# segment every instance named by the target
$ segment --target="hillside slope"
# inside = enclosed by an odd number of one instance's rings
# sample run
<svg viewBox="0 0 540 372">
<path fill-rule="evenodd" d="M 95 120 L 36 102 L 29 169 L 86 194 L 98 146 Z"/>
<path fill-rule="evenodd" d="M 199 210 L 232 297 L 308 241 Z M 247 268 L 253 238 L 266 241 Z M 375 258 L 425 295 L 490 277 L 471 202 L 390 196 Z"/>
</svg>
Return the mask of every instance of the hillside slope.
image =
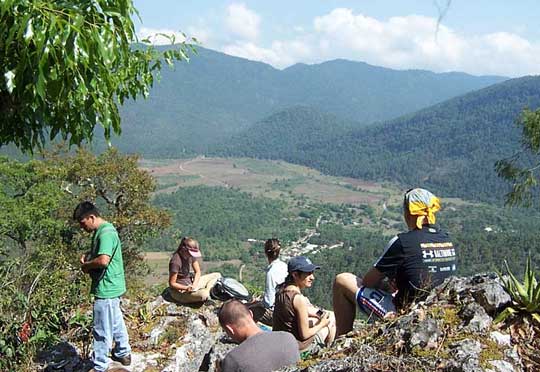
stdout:
<svg viewBox="0 0 540 372">
<path fill-rule="evenodd" d="M 438 74 L 426 71 L 399 71 L 373 66 L 363 63 L 338 60 L 315 65 L 296 65 L 282 71 L 265 64 L 231 56 L 203 48 L 198 48 L 198 55 L 193 56 L 189 63 L 177 63 L 174 70 L 164 69 L 161 81 L 155 85 L 146 101 L 129 102 L 122 108 L 123 128 L 122 137 L 114 139 L 113 143 L 123 151 L 141 153 L 146 157 L 177 157 L 189 153 L 206 150 L 207 146 L 241 130 L 273 113 L 292 106 L 301 105 L 314 106 L 321 110 L 355 121 L 363 125 L 373 121 L 390 119 L 428 106 L 452 97 L 502 81 L 503 77 L 479 77 L 458 73 Z"/>
<path fill-rule="evenodd" d="M 261 158 L 278 159 L 284 154 L 290 154 L 295 152 L 297 147 L 336 137 L 361 125 L 351 120 L 344 120 L 334 115 L 322 112 L 314 108 L 303 106 L 297 106 L 276 113 L 256 123 L 247 129 L 229 139 L 220 147 L 216 147 L 216 151 L 226 155 L 229 149 L 233 149 L 235 155 Z"/>
<path fill-rule="evenodd" d="M 540 77 L 525 77 L 504 82 L 444 102 L 410 115 L 366 128 L 356 128 L 344 134 L 327 138 L 320 137 L 318 141 L 305 141 L 289 151 L 271 155 L 263 148 L 253 149 L 248 153 L 232 148 L 228 148 L 228 154 L 240 154 L 244 156 L 279 158 L 292 162 L 310 166 L 329 174 L 376 180 L 397 181 L 404 185 L 423 185 L 442 195 L 484 200 L 500 200 L 507 187 L 497 176 L 494 170 L 494 162 L 511 154 L 519 148 L 519 132 L 514 123 L 525 106 L 534 110 L 540 106 Z M 267 132 L 266 137 L 278 142 L 278 136 Z M 243 138 L 251 138 L 255 135 L 246 131 Z M 281 127 L 286 128 L 291 125 L 283 121 Z M 272 141 L 268 140 L 266 146 L 271 145 Z"/>
</svg>

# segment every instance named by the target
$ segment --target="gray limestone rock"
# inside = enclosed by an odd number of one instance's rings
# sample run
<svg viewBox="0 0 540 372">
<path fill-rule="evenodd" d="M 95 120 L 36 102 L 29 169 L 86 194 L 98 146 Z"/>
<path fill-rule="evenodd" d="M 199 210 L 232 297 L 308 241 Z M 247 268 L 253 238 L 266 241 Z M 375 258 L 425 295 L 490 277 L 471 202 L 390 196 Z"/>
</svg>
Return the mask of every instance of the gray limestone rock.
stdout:
<svg viewBox="0 0 540 372">
<path fill-rule="evenodd" d="M 442 334 L 442 333 L 438 327 L 436 320 L 429 318 L 420 322 L 415 328 L 411 334 L 409 344 L 411 348 L 417 346 L 424 347 L 434 345 L 436 344 L 438 339 Z"/>
<path fill-rule="evenodd" d="M 498 345 L 503 346 L 511 346 L 511 336 L 508 334 L 504 334 L 498 331 L 494 331 L 490 333 L 490 337 L 493 341 L 497 342 Z"/>
<path fill-rule="evenodd" d="M 445 367 L 445 371 L 452 372 L 478 372 L 482 371 L 479 362 L 479 355 L 482 349 L 482 346 L 480 342 L 470 339 L 465 339 L 450 346 L 452 350 L 451 353 L 452 358 Z"/>
<path fill-rule="evenodd" d="M 467 330 L 473 332 L 481 332 L 486 331 L 490 327 L 492 323 L 492 319 L 486 312 L 482 306 L 475 302 L 472 302 L 467 305 L 463 309 L 460 314 L 462 319 L 465 321 Z"/>
<path fill-rule="evenodd" d="M 515 369 L 513 365 L 510 363 L 506 361 L 502 360 L 496 360 L 494 361 L 489 361 L 489 363 L 492 367 L 493 372 L 515 372 L 521 369 Z"/>
<path fill-rule="evenodd" d="M 500 372 L 523 371 L 521 360 L 508 334 L 504 330 L 489 332 L 492 322 L 491 316 L 510 300 L 495 274 L 483 274 L 472 277 L 452 277 L 430 292 L 424 301 L 413 305 L 406 314 L 402 314 L 393 320 L 368 324 L 356 321 L 354 331 L 337 339 L 333 345 L 304 363 L 302 368 L 291 366 L 280 370 L 284 372 L 333 371 L 431 371 L 464 372 L 483 371 L 482 366 L 487 366 L 486 371 Z M 159 297 L 154 301 L 144 305 L 143 311 L 155 326 L 133 343 L 131 372 L 142 372 L 147 370 L 168 372 L 199 371 L 215 372 L 217 363 L 236 345 L 229 340 L 219 326 L 216 314 L 218 304 L 209 304 L 196 308 L 180 306 Z M 69 343 L 53 348 L 41 359 L 39 371 L 73 372 L 86 370 L 91 366 L 90 362 L 81 358 L 77 349 Z M 490 339 L 496 342 L 502 354 L 494 360 L 480 362 L 481 353 Z M 441 310 L 457 312 L 460 319 L 441 317 Z M 452 337 L 469 337 L 461 341 L 448 344 Z M 435 306 L 439 312 L 432 311 Z M 135 311 L 141 310 L 134 305 Z M 177 333 L 171 331 L 178 328 Z"/>
<path fill-rule="evenodd" d="M 511 301 L 510 295 L 507 293 L 499 282 L 495 280 L 483 283 L 475 288 L 473 290 L 471 293 L 477 303 L 484 308 L 487 313 L 492 314 L 508 305 Z"/>
</svg>

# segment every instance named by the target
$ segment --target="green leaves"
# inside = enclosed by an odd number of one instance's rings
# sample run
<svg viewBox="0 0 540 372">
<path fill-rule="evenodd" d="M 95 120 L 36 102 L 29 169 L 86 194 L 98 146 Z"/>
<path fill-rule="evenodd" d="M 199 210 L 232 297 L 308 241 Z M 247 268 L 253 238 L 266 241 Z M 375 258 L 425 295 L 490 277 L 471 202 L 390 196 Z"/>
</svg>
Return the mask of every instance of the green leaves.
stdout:
<svg viewBox="0 0 540 372">
<path fill-rule="evenodd" d="M 516 205 L 531 206 L 535 197 L 534 193 L 538 185 L 537 173 L 540 168 L 540 163 L 537 157 L 540 153 L 540 110 L 532 111 L 525 109 L 517 123 L 522 129 L 522 150 L 508 158 L 500 160 L 495 163 L 495 168 L 499 176 L 509 182 L 512 186 L 512 190 L 506 194 L 506 204 L 512 206 Z"/>
<path fill-rule="evenodd" d="M 24 0 L 0 1 L 0 64 L 3 81 L 0 85 L 0 145 L 12 142 L 22 150 L 32 151 L 36 147 L 41 147 L 47 137 L 53 138 L 58 135 L 72 144 L 79 144 L 91 138 L 95 124 L 103 126 L 107 139 L 112 132 L 120 133 L 120 121 L 118 106 L 128 97 L 146 96 L 154 80 L 153 75 L 159 73 L 162 63 L 154 63 L 162 58 L 171 64 L 176 60 L 186 60 L 190 46 L 183 41 L 165 54 L 160 53 L 150 44 L 133 45 L 138 42 L 131 17 L 137 13 L 131 0 L 97 0 L 90 2 L 65 1 L 61 2 L 29 2 Z"/>
<path fill-rule="evenodd" d="M 510 295 L 513 301 L 513 306 L 506 308 L 496 319 L 496 323 L 504 320 L 509 316 L 517 313 L 518 312 L 525 312 L 531 314 L 532 318 L 540 322 L 540 286 L 535 275 L 535 271 L 531 265 L 531 258 L 529 254 L 526 265 L 523 282 L 520 282 L 510 270 L 506 261 L 505 262 L 506 271 L 508 276 L 500 276 L 505 288 Z"/>
<path fill-rule="evenodd" d="M 0 156 L 0 364 L 0 371 L 21 370 L 21 365 L 32 359 L 36 351 L 57 340 L 59 336 L 74 336 L 81 340 L 89 340 L 91 318 L 80 304 L 87 301 L 86 276 L 79 270 L 78 263 L 79 252 L 88 249 L 89 236 L 72 223 L 72 210 L 79 200 L 95 200 L 105 218 L 115 224 L 121 235 L 126 272 L 130 279 L 136 279 L 142 267 L 140 252 L 141 241 L 148 236 L 156 233 L 168 224 L 169 216 L 149 203 L 151 193 L 156 185 L 148 173 L 138 168 L 138 158 L 134 156 L 125 156 L 112 149 L 97 157 L 81 148 L 76 154 L 54 153 L 45 155 L 44 160 L 22 163 Z M 21 327 L 26 324 L 28 328 L 21 337 Z"/>
</svg>

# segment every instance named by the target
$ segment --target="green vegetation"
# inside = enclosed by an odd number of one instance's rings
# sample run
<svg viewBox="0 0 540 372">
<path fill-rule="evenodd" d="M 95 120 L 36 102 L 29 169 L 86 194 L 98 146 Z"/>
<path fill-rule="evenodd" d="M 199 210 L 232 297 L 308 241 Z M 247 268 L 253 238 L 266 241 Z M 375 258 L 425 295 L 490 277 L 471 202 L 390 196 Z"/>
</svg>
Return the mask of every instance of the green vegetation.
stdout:
<svg viewBox="0 0 540 372">
<path fill-rule="evenodd" d="M 227 149 L 235 149 L 235 156 L 249 156 L 270 159 L 287 159 L 288 154 L 294 153 L 297 146 L 328 140 L 339 136 L 351 129 L 360 125 L 352 121 L 347 121 L 330 114 L 324 113 L 309 107 L 294 107 L 275 114 L 251 126 L 240 134 L 227 141 L 223 152 L 227 154 Z"/>
<path fill-rule="evenodd" d="M 110 0 L 46 2 L 12 0 L 0 2 L 0 41 L 0 61 L 2 81 L 0 85 L 0 145 L 13 143 L 22 150 L 31 150 L 58 136 L 72 144 L 78 144 L 92 138 L 94 127 L 99 124 L 104 130 L 105 138 L 109 139 L 111 132 L 120 133 L 120 116 L 117 107 L 127 99 L 142 95 L 146 96 L 154 81 L 154 74 L 158 72 L 164 62 L 171 64 L 173 60 L 187 60 L 188 45 L 182 43 L 160 54 L 149 42 L 135 49 L 132 44 L 138 41 L 132 19 L 137 13 L 131 0 L 115 1 Z"/>
<path fill-rule="evenodd" d="M 505 80 L 500 77 L 478 77 L 456 73 L 437 74 L 427 71 L 398 71 L 350 61 L 337 60 L 315 65 L 296 65 L 284 70 L 278 70 L 266 64 L 230 56 L 214 51 L 197 47 L 197 56 L 190 59 L 190 63 L 178 63 L 173 70 L 162 70 L 162 81 L 151 90 L 147 100 L 135 103 L 127 102 L 121 109 L 124 132 L 120 138 L 112 138 L 113 144 L 125 153 L 140 152 L 146 157 L 182 158 L 204 153 L 213 145 L 247 128 L 271 114 L 296 105 L 315 107 L 320 110 L 356 122 L 360 127 L 379 120 L 386 120 L 421 109 L 445 100 Z"/>
<path fill-rule="evenodd" d="M 181 236 L 192 236 L 200 241 L 205 259 L 212 260 L 242 259 L 246 262 L 251 261 L 253 247 L 246 243 L 247 239 L 265 240 L 271 237 L 279 237 L 285 241 L 290 241 L 299 235 L 301 231 L 314 222 L 309 219 L 298 217 L 288 206 L 285 202 L 262 197 L 255 197 L 249 194 L 233 189 L 227 189 L 220 187 L 197 186 L 181 188 L 171 194 L 160 194 L 155 197 L 154 204 L 160 208 L 168 209 L 173 217 L 172 225 L 173 229 L 156 241 L 152 241 L 147 249 L 173 251 L 177 246 Z"/>
<path fill-rule="evenodd" d="M 178 188 L 177 192 L 172 194 L 158 193 L 154 200 L 156 206 L 169 209 L 173 217 L 171 230 L 149 244 L 145 243 L 145 249 L 173 251 L 178 243 L 180 235 L 193 235 L 201 241 L 205 260 L 240 259 L 246 265 L 243 271 L 243 281 L 253 288 L 263 288 L 266 262 L 262 253 L 262 241 L 272 236 L 281 238 L 286 255 L 293 242 L 306 235 L 306 229 L 312 229 L 316 233 L 305 242 L 317 246 L 308 253 L 323 268 L 316 273 L 316 283 L 308 293 L 315 303 L 329 307 L 332 281 L 337 273 L 347 271 L 359 274 L 365 273 L 382 252 L 388 241 L 393 235 L 404 230 L 399 190 L 365 183 L 357 187 L 343 179 L 322 176 L 306 168 L 268 161 L 244 159 L 230 159 L 230 167 L 220 159 L 205 159 L 188 163 L 192 172 L 204 174 L 197 182 L 221 182 L 230 182 L 230 171 L 234 169 L 237 179 L 233 182 L 248 191 L 273 198 L 259 197 L 231 188 L 199 186 Z M 508 209 L 483 203 L 475 203 L 442 197 L 443 209 L 438 214 L 438 222 L 444 230 L 449 232 L 458 249 L 460 275 L 469 275 L 484 271 L 496 271 L 500 262 L 506 259 L 513 272 L 522 272 L 529 250 L 533 263 L 540 262 L 536 233 L 540 228 L 540 214 L 532 210 L 516 208 Z M 350 192 L 353 197 L 350 203 L 332 203 L 340 189 Z M 226 264 L 221 267 L 228 276 L 238 277 L 238 265 Z M 315 192 L 315 188 L 332 190 L 327 194 Z M 163 179 L 173 179 L 173 174 L 161 174 Z M 256 243 L 245 242 L 250 238 L 257 239 Z M 260 184 L 252 183 L 255 178 Z M 320 225 L 315 228 L 317 219 Z"/>
<path fill-rule="evenodd" d="M 512 185 L 512 189 L 506 196 L 506 205 L 524 205 L 531 206 L 533 201 L 536 201 L 538 197 L 538 172 L 540 165 L 538 162 L 538 156 L 540 152 L 540 110 L 532 111 L 526 109 L 522 114 L 520 119 L 517 123 L 522 131 L 522 150 L 514 154 L 510 157 L 499 161 L 496 164 L 497 174 Z"/>
<path fill-rule="evenodd" d="M 406 188 L 412 185 L 421 185 L 440 195 L 500 203 L 509 188 L 497 175 L 494 168 L 495 162 L 515 152 L 519 145 L 519 132 L 513 123 L 525 107 L 534 109 L 540 106 L 540 77 L 525 77 L 508 81 L 458 97 L 424 110 L 388 122 L 350 130 L 344 133 L 339 130 L 329 136 L 316 128 L 328 126 L 327 121 L 333 120 L 321 115 L 300 115 L 291 110 L 273 116 L 234 137 L 233 146 L 221 145 L 218 152 L 230 156 L 237 155 L 281 159 L 315 168 L 326 174 L 398 183 Z M 317 129 L 311 134 L 305 134 L 307 126 Z M 342 128 L 337 120 L 338 128 Z"/>
<path fill-rule="evenodd" d="M 128 283 L 135 281 L 141 273 L 140 243 L 147 235 L 157 234 L 168 222 L 168 214 L 149 205 L 149 197 L 155 186 L 154 182 L 147 173 L 137 168 L 138 158 L 134 156 L 123 156 L 112 150 L 97 157 L 86 151 L 82 150 L 73 155 L 51 154 L 41 161 L 35 160 L 26 163 L 0 158 L 0 259 L 0 366 L 0 370 L 33 370 L 29 365 L 38 351 L 60 339 L 61 335 L 68 334 L 88 347 L 88 313 L 90 305 L 88 279 L 78 268 L 79 255 L 87 251 L 90 237 L 72 222 L 72 211 L 79 200 L 95 200 L 105 218 L 116 225 L 121 236 Z"/>
</svg>

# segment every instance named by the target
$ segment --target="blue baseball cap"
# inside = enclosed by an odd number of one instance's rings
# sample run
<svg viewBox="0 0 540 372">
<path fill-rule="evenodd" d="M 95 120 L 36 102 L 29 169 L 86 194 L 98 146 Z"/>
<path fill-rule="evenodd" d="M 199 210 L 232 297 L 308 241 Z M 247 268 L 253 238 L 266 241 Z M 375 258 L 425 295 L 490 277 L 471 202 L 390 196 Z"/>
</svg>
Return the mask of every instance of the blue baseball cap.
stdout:
<svg viewBox="0 0 540 372">
<path fill-rule="evenodd" d="M 295 271 L 307 272 L 311 272 L 321 268 L 318 266 L 313 264 L 310 259 L 304 256 L 298 256 L 291 258 L 288 262 L 287 268 L 289 273 L 291 273 Z"/>
</svg>

